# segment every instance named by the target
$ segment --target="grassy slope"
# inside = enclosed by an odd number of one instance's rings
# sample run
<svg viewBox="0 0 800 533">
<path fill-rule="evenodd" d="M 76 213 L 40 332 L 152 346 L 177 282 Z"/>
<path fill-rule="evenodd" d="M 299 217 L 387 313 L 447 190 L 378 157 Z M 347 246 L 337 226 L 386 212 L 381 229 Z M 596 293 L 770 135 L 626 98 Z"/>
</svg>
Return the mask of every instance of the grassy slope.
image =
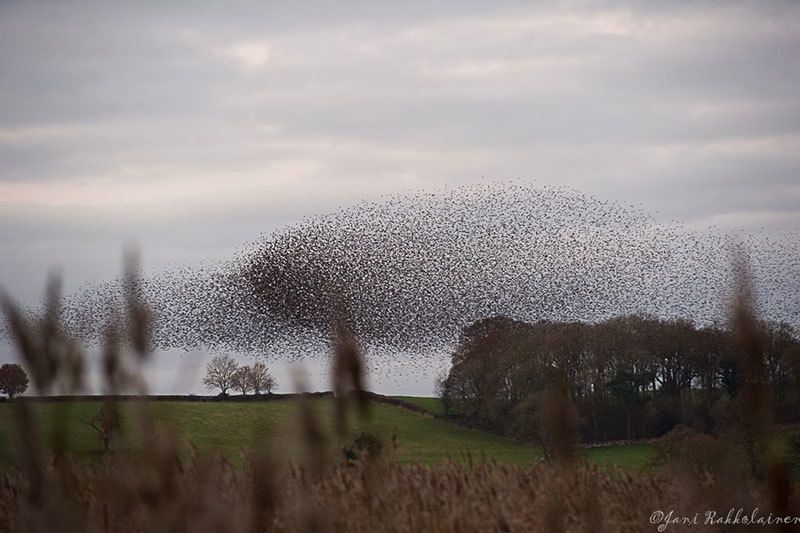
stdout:
<svg viewBox="0 0 800 533">
<path fill-rule="evenodd" d="M 652 446 L 645 444 L 620 445 L 589 449 L 581 452 L 582 456 L 594 463 L 606 465 L 613 465 L 628 468 L 642 467 L 654 455 Z M 395 396 L 397 398 L 422 407 L 435 416 L 441 416 L 445 413 L 440 399 L 435 397 Z"/>
<path fill-rule="evenodd" d="M 262 444 L 272 435 L 276 441 L 291 449 L 294 441 L 294 427 L 292 423 L 297 408 L 292 401 L 282 400 L 269 402 L 227 403 L 153 402 L 151 408 L 154 415 L 202 450 L 216 448 L 235 461 L 245 447 Z M 490 434 L 471 430 L 390 405 L 375 403 L 372 408 L 370 421 L 363 423 L 364 428 L 382 436 L 388 442 L 394 432 L 399 440 L 395 458 L 401 462 L 419 462 L 425 464 L 433 464 L 451 457 L 459 461 L 462 453 L 468 451 L 477 457 L 483 454 L 503 463 L 530 464 L 539 458 L 537 449 Z M 94 454 L 100 451 L 99 440 L 88 422 L 100 406 L 99 402 L 81 402 L 73 404 L 52 403 L 36 405 L 40 430 L 46 436 L 56 413 L 66 417 L 70 431 L 69 449 L 81 454 Z M 641 446 L 609 448 L 584 452 L 590 460 L 623 466 L 637 466 L 646 460 L 648 450 Z M 11 455 L 12 412 L 9 404 L 1 404 L 0 409 L 0 455 L 7 460 Z M 319 419 L 332 435 L 330 410 L 332 401 L 319 398 L 311 403 Z M 132 411 L 132 405 L 124 404 L 129 417 Z"/>
<path fill-rule="evenodd" d="M 294 431 L 292 423 L 297 408 L 292 401 L 269 401 L 271 402 L 230 403 L 152 402 L 151 408 L 156 417 L 185 437 L 201 450 L 216 448 L 233 459 L 247 446 L 263 442 L 271 435 L 291 447 Z M 477 454 L 483 453 L 502 462 L 523 464 L 533 462 L 538 456 L 538 450 L 499 437 L 446 423 L 400 408 L 384 404 L 372 404 L 371 419 L 363 424 L 364 428 L 380 435 L 388 442 L 394 432 L 398 436 L 397 460 L 401 462 L 417 462 L 432 464 L 468 450 Z M 100 406 L 99 402 L 80 402 L 68 406 L 60 403 L 40 404 L 35 406 L 41 433 L 47 436 L 55 414 L 60 412 L 65 418 L 70 429 L 69 449 L 81 454 L 98 453 L 100 446 L 96 434 L 88 422 Z M 0 408 L 0 455 L 10 457 L 13 425 L 11 407 L 4 403 Z M 332 403 L 328 400 L 314 400 L 312 404 L 320 420 L 332 435 L 330 409 Z M 133 405 L 123 404 L 130 416 Z"/>
<path fill-rule="evenodd" d="M 441 400 L 439 398 L 431 397 L 398 396 L 397 396 L 395 398 L 417 405 L 423 408 L 433 415 L 436 416 L 444 416 L 444 411 Z"/>
</svg>

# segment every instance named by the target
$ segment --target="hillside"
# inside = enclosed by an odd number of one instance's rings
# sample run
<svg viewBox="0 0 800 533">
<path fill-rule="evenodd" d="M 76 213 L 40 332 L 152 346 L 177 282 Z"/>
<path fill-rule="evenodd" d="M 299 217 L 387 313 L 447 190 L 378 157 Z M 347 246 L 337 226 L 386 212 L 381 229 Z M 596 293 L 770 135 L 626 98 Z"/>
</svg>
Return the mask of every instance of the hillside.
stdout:
<svg viewBox="0 0 800 533">
<path fill-rule="evenodd" d="M 242 452 L 251 446 L 262 446 L 268 443 L 293 450 L 296 431 L 294 422 L 297 407 L 291 399 L 260 402 L 151 402 L 150 407 L 156 418 L 201 450 L 219 449 L 231 460 L 238 462 Z M 459 426 L 399 407 L 382 403 L 372 403 L 370 420 L 358 423 L 360 428 L 381 436 L 385 443 L 389 443 L 393 434 L 397 436 L 397 448 L 394 452 L 395 459 L 402 463 L 434 464 L 452 458 L 460 462 L 467 451 L 475 457 L 485 456 L 502 463 L 529 464 L 539 459 L 539 450 L 501 437 Z M 40 430 L 45 436 L 50 433 L 55 413 L 64 416 L 70 429 L 68 449 L 82 456 L 98 455 L 102 447 L 89 422 L 100 406 L 100 401 L 81 401 L 73 403 L 42 403 L 34 405 Z M 585 452 L 590 460 L 624 466 L 639 466 L 647 457 L 647 450 L 636 449 L 633 455 L 626 453 L 624 446 L 614 452 L 605 449 Z M 5 463 L 13 459 L 12 413 L 10 404 L 1 404 L 0 409 L 0 453 Z M 334 434 L 330 423 L 332 402 L 328 397 L 311 400 L 314 411 L 332 439 Z M 122 403 L 123 410 L 129 417 L 134 407 L 131 403 Z M 420 398 L 422 405 L 432 404 L 433 399 Z M 340 440 L 337 447 L 341 448 L 348 441 Z"/>
</svg>

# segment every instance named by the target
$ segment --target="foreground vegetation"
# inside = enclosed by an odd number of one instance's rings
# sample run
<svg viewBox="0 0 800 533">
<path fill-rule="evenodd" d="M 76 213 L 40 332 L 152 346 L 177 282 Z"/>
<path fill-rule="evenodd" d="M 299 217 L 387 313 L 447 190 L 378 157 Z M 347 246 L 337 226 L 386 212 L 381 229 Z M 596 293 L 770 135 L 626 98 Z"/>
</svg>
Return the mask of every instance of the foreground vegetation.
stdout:
<svg viewBox="0 0 800 533">
<path fill-rule="evenodd" d="M 655 509 L 676 508 L 692 514 L 695 508 L 727 509 L 745 499 L 750 505 L 770 509 L 769 498 L 760 487 L 721 485 L 694 485 L 693 480 L 653 474 L 631 476 L 617 471 L 577 465 L 572 467 L 549 464 L 526 467 L 481 463 L 470 466 L 448 463 L 435 468 L 361 459 L 349 464 L 288 467 L 265 456 L 258 456 L 244 468 L 236 468 L 211 456 L 198 456 L 179 464 L 169 445 L 164 444 L 147 454 L 84 468 L 61 462 L 45 472 L 50 484 L 45 497 L 38 500 L 25 493 L 2 488 L 3 502 L 20 504 L 0 508 L 0 522 L 10 529 L 49 531 L 346 531 L 638 531 L 651 529 L 650 517 Z M 687 504 L 687 491 L 693 495 Z"/>
</svg>

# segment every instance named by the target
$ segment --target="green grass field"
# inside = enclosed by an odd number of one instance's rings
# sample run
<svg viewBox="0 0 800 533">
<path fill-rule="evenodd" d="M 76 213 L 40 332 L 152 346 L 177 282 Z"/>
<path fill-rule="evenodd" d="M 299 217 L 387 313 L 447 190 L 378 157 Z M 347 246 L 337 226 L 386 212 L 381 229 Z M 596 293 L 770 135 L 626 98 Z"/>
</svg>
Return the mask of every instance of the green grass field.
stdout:
<svg viewBox="0 0 800 533">
<path fill-rule="evenodd" d="M 154 416 L 200 450 L 218 449 L 236 463 L 240 460 L 242 452 L 253 446 L 263 446 L 269 442 L 290 451 L 296 449 L 295 424 L 296 405 L 291 399 L 260 402 L 235 403 L 207 402 L 151 402 L 149 406 Z M 483 432 L 473 430 L 387 404 L 372 403 L 370 420 L 356 423 L 360 428 L 379 435 L 388 443 L 394 433 L 397 437 L 396 460 L 402 463 L 434 464 L 451 458 L 460 462 L 468 451 L 474 458 L 487 457 L 502 463 L 529 464 L 539 459 L 540 451 L 536 448 Z M 101 406 L 99 402 L 83 401 L 72 403 L 41 403 L 34 406 L 41 434 L 46 438 L 52 430 L 54 420 L 63 420 L 69 430 L 68 449 L 79 455 L 92 456 L 100 453 L 101 445 L 96 433 L 88 423 Z M 649 448 L 642 446 L 619 446 L 582 452 L 588 460 L 627 467 L 641 466 L 649 456 Z M 1 404 L 0 409 L 0 455 L 6 463 L 14 460 L 13 415 L 10 404 Z M 331 399 L 314 399 L 311 406 L 333 440 L 334 433 L 331 422 Z M 134 405 L 123 402 L 125 419 L 132 420 Z M 416 398 L 423 405 L 436 409 L 436 400 L 432 398 Z M 347 441 L 339 441 L 336 446 L 341 447 Z"/>
<path fill-rule="evenodd" d="M 439 398 L 431 397 L 398 396 L 397 396 L 393 397 L 421 407 L 434 416 L 444 416 L 444 409 L 441 401 Z"/>
<path fill-rule="evenodd" d="M 588 449 L 581 452 L 586 459 L 591 462 L 602 465 L 611 465 L 626 468 L 636 468 L 644 466 L 651 458 L 655 452 L 651 445 L 639 443 L 639 444 L 614 445 L 605 447 Z"/>
<path fill-rule="evenodd" d="M 652 446 L 645 444 L 632 444 L 623 446 L 619 445 L 582 450 L 580 454 L 589 461 L 597 464 L 618 466 L 625 468 L 636 468 L 644 466 L 654 454 Z M 433 416 L 444 416 L 444 410 L 440 399 L 433 397 L 395 396 L 395 398 L 420 406 Z"/>
</svg>

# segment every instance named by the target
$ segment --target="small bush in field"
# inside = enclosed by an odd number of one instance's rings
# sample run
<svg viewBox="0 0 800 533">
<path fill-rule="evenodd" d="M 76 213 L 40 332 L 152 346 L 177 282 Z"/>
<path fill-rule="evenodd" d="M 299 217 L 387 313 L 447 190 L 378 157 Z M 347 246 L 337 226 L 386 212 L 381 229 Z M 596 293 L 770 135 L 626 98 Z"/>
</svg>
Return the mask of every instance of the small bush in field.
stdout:
<svg viewBox="0 0 800 533">
<path fill-rule="evenodd" d="M 106 454 L 111 451 L 111 444 L 115 437 L 119 432 L 121 428 L 121 423 L 119 413 L 114 405 L 106 403 L 101 406 L 98 413 L 94 415 L 89 424 L 96 432 Z"/>
<path fill-rule="evenodd" d="M 729 473 L 733 470 L 738 470 L 735 466 L 736 458 L 743 459 L 738 451 L 728 440 L 717 438 L 711 435 L 699 432 L 683 425 L 679 425 L 655 442 L 656 453 L 651 462 L 651 466 L 663 466 L 669 469 L 687 469 L 696 473 L 708 472 L 714 474 Z"/>
<path fill-rule="evenodd" d="M 345 460 L 352 461 L 363 455 L 369 459 L 375 459 L 382 453 L 384 446 L 382 441 L 379 437 L 372 433 L 362 431 L 355 437 L 351 446 L 346 447 L 342 450 Z"/>
</svg>

